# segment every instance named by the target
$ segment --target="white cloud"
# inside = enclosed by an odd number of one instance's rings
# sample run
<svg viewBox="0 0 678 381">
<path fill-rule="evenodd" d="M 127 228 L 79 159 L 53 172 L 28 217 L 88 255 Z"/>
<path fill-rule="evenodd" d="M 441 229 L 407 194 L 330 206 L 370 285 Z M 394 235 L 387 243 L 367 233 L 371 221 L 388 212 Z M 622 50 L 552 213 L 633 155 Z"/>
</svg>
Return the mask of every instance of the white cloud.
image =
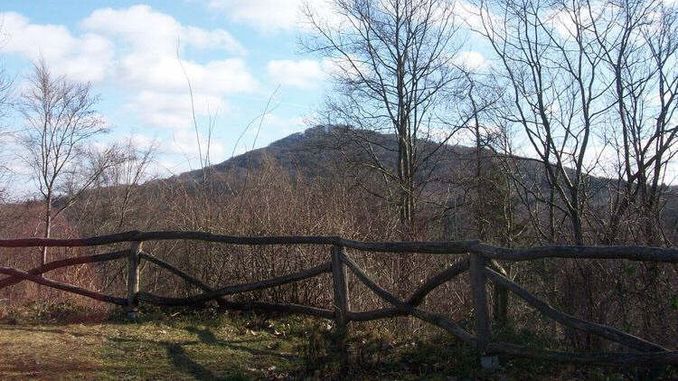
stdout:
<svg viewBox="0 0 678 381">
<path fill-rule="evenodd" d="M 315 87 L 325 76 L 321 63 L 314 60 L 272 60 L 267 65 L 268 74 L 274 82 L 285 85 L 306 89 Z"/>
<path fill-rule="evenodd" d="M 144 5 L 137 5 L 129 8 L 117 10 L 109 8 L 95 11 L 81 23 L 84 28 L 118 41 L 118 62 L 114 78 L 121 79 L 129 86 L 146 90 L 184 92 L 188 91 L 184 70 L 190 79 L 195 90 L 212 95 L 217 95 L 251 90 L 256 84 L 243 59 L 238 57 L 201 63 L 177 58 L 177 47 L 225 51 L 239 56 L 244 53 L 244 48 L 227 32 L 221 29 L 209 30 L 182 25 L 171 16 L 155 11 Z"/>
<path fill-rule="evenodd" d="M 199 145 L 194 131 L 190 130 L 178 130 L 173 132 L 172 143 L 165 148 L 165 153 L 176 156 L 180 156 L 187 160 L 190 168 L 199 168 L 200 159 L 198 153 L 202 152 L 203 157 L 207 154 L 208 142 L 206 137 L 201 135 Z M 226 148 L 222 141 L 213 137 L 209 142 L 209 152 L 210 158 L 222 158 L 226 157 Z"/>
<path fill-rule="evenodd" d="M 480 28 L 482 24 L 481 9 L 477 6 L 465 0 L 457 0 L 454 5 L 454 14 L 456 18 L 460 20 L 464 23 L 472 28 Z M 493 16 L 490 14 L 485 14 L 484 17 Z M 482 11 L 486 13 L 486 10 Z"/>
<path fill-rule="evenodd" d="M 453 60 L 454 64 L 466 69 L 471 70 L 477 70 L 481 69 L 486 68 L 489 64 L 485 57 L 480 52 L 474 51 L 460 51 L 454 56 Z"/>
<path fill-rule="evenodd" d="M 175 128 L 190 128 L 191 112 L 187 76 L 190 80 L 198 116 L 208 115 L 208 108 L 224 110 L 229 95 L 255 91 L 259 84 L 250 72 L 244 59 L 245 49 L 230 33 L 222 29 L 205 29 L 183 24 L 170 15 L 159 12 L 146 5 L 136 5 L 119 9 L 107 8 L 95 10 L 79 23 L 78 34 L 61 25 L 37 24 L 17 13 L 0 13 L 0 23 L 4 39 L 0 39 L 0 52 L 19 55 L 32 60 L 43 57 L 55 74 L 65 74 L 75 79 L 113 84 L 124 96 L 127 108 L 139 116 L 140 120 L 155 126 Z M 200 61 L 176 56 L 177 50 L 195 53 L 202 51 L 217 52 L 223 58 Z"/>
<path fill-rule="evenodd" d="M 250 25 L 260 30 L 266 31 L 270 31 L 278 29 L 289 30 L 297 27 L 300 19 L 300 11 L 303 1 L 301 0 L 208 0 L 208 7 L 221 11 L 232 20 L 238 22 Z"/>
<path fill-rule="evenodd" d="M 175 57 L 151 57 L 131 54 L 120 59 L 119 76 L 127 87 L 134 90 L 135 96 L 131 98 L 128 106 L 146 122 L 154 126 L 173 128 L 191 128 L 191 111 L 190 94 L 186 77 L 190 80 L 197 116 L 204 116 L 215 110 L 224 111 L 227 107 L 227 100 L 229 95 L 256 91 L 259 85 L 248 69 L 245 62 L 238 58 L 214 61 L 203 64 L 184 60 L 180 61 Z"/>
<path fill-rule="evenodd" d="M 80 23 L 84 29 L 111 37 L 121 38 L 131 50 L 138 53 L 143 52 L 147 54 L 175 54 L 178 40 L 182 45 L 195 47 L 201 49 L 221 50 L 231 53 L 242 54 L 244 49 L 236 39 L 229 33 L 222 29 L 207 30 L 191 26 L 184 26 L 171 16 L 154 10 L 146 5 L 136 5 L 128 8 L 118 9 L 107 8 L 96 10 Z"/>
<path fill-rule="evenodd" d="M 181 93 L 187 93 L 187 74 L 195 91 L 215 95 L 224 95 L 230 93 L 251 91 L 258 86 L 255 79 L 249 72 L 244 60 L 236 58 L 212 61 L 202 64 L 182 59 L 180 62 L 176 56 L 152 56 L 141 53 L 121 56 L 116 77 L 124 81 L 126 85 L 138 89 L 152 89 L 156 91 L 161 91 Z"/>
<path fill-rule="evenodd" d="M 135 148 L 139 150 L 144 150 L 148 149 L 157 145 L 157 139 L 153 137 L 137 132 L 133 132 L 128 136 L 128 140 L 131 145 Z"/>
<path fill-rule="evenodd" d="M 40 24 L 33 24 L 25 17 L 16 13 L 9 12 L 0 14 L 0 21 L 3 37 L 0 46 L 1 53 L 17 54 L 34 61 L 40 58 L 45 60 L 56 74 L 62 74 L 78 78 L 85 81 L 99 81 L 103 80 L 111 66 L 113 57 L 111 42 L 99 35 L 88 33 L 75 37 L 66 27 L 60 25 Z"/>
<path fill-rule="evenodd" d="M 210 9 L 219 11 L 232 21 L 248 25 L 262 32 L 268 33 L 282 30 L 286 31 L 293 30 L 309 30 L 310 27 L 304 13 L 307 4 L 315 17 L 323 24 L 328 23 L 339 27 L 341 18 L 337 18 L 333 11 L 333 0 L 203 0 Z"/>
<path fill-rule="evenodd" d="M 151 125 L 175 129 L 189 129 L 192 125 L 192 113 L 191 100 L 188 93 L 172 93 L 144 90 L 132 97 L 127 107 L 131 112 L 139 115 L 142 121 Z M 196 116 L 204 116 L 214 112 L 228 110 L 228 105 L 221 97 L 202 94 L 193 97 L 196 108 Z"/>
<path fill-rule="evenodd" d="M 147 5 L 136 5 L 128 8 L 116 9 L 109 8 L 97 10 L 81 22 L 81 27 L 90 32 L 100 34 L 116 43 L 116 65 L 112 77 L 135 94 L 129 101 L 128 108 L 139 114 L 142 120 L 153 125 L 176 129 L 189 128 L 192 117 L 187 78 L 190 80 L 198 116 L 208 115 L 210 109 L 225 109 L 228 95 L 236 93 L 250 92 L 257 89 L 258 83 L 250 72 L 242 55 L 246 54 L 245 49 L 231 34 L 222 29 L 208 30 L 192 26 L 183 25 L 171 16 L 154 10 Z M 233 57 L 201 62 L 178 57 L 177 52 L 188 48 L 222 52 Z"/>
</svg>

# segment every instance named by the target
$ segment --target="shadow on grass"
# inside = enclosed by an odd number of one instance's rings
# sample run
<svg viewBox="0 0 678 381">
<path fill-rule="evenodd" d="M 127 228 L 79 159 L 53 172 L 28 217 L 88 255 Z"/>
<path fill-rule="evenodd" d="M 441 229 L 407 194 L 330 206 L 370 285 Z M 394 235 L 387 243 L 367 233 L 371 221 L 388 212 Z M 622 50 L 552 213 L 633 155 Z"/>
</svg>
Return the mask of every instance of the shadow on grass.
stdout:
<svg viewBox="0 0 678 381">
<path fill-rule="evenodd" d="M 173 365 L 177 370 L 194 377 L 199 380 L 211 381 L 214 380 L 227 380 L 244 379 L 244 377 L 237 377 L 232 378 L 226 377 L 218 377 L 210 370 L 193 360 L 186 352 L 180 344 L 169 343 L 171 344 L 165 344 L 168 355 Z"/>
<path fill-rule="evenodd" d="M 213 372 L 194 360 L 189 355 L 184 349 L 182 343 L 162 343 L 166 348 L 169 357 L 172 363 L 177 370 L 190 375 L 199 380 L 204 380 L 208 381 L 217 380 L 227 380 L 232 381 L 249 379 L 247 376 L 237 374 L 220 377 Z M 197 335 L 200 343 L 212 346 L 225 347 L 234 350 L 246 352 L 253 355 L 260 356 L 269 356 L 287 359 L 297 357 L 292 355 L 278 353 L 271 351 L 260 350 L 241 345 L 236 344 L 260 342 L 264 340 L 248 340 L 226 341 L 217 338 L 211 330 L 205 328 L 189 327 L 186 330 Z"/>
<path fill-rule="evenodd" d="M 202 329 L 195 327 L 189 327 L 185 329 L 189 332 L 195 333 L 200 341 L 205 344 L 209 345 L 226 347 L 232 349 L 249 353 L 249 354 L 261 356 L 271 356 L 289 360 L 298 358 L 298 356 L 271 351 L 255 349 L 242 345 L 237 345 L 241 343 L 249 343 L 260 342 L 264 340 L 249 340 L 227 341 L 218 339 L 210 329 Z"/>
<path fill-rule="evenodd" d="M 256 344 L 266 341 L 262 339 L 223 340 L 216 337 L 212 331 L 206 328 L 190 327 L 186 327 L 186 331 L 193 333 L 197 336 L 198 340 L 169 341 L 163 340 L 152 340 L 136 338 L 109 338 L 110 341 L 121 343 L 142 343 L 161 346 L 165 349 L 171 364 L 177 371 L 194 377 L 199 380 L 227 380 L 231 381 L 242 380 L 249 380 L 250 378 L 244 375 L 238 373 L 240 369 L 227 369 L 234 374 L 221 376 L 201 364 L 191 357 L 184 347 L 203 344 L 212 347 L 219 347 L 247 353 L 256 356 L 260 356 L 275 357 L 280 359 L 291 360 L 298 358 L 298 356 L 253 348 L 247 346 L 247 344 Z"/>
<path fill-rule="evenodd" d="M 223 369 L 223 363 L 221 369 L 202 365 L 200 358 L 196 356 L 190 348 L 198 345 L 207 346 L 209 352 L 220 353 L 219 350 L 213 351 L 208 348 L 222 348 L 224 353 L 228 351 L 246 353 L 254 358 L 256 362 L 261 363 L 265 358 L 272 359 L 265 362 L 274 362 L 273 358 L 281 360 L 294 361 L 300 357 L 289 353 L 282 353 L 278 351 L 264 349 L 270 340 L 274 342 L 278 339 L 262 337 L 228 340 L 217 337 L 213 331 L 208 328 L 194 326 L 184 327 L 185 331 L 195 335 L 193 339 L 189 338 L 182 340 L 173 340 L 133 337 L 112 337 L 106 334 L 73 332 L 57 327 L 52 328 L 19 326 L 3 327 L 8 331 L 46 333 L 79 337 L 89 336 L 103 338 L 112 343 L 127 344 L 150 347 L 154 346 L 167 354 L 167 362 L 175 372 L 194 377 L 199 380 L 244 380 L 251 379 L 244 372 L 244 368 L 237 365 L 229 369 Z M 18 368 L 32 369 L 24 365 Z M 258 364 L 252 367 L 258 368 Z"/>
</svg>

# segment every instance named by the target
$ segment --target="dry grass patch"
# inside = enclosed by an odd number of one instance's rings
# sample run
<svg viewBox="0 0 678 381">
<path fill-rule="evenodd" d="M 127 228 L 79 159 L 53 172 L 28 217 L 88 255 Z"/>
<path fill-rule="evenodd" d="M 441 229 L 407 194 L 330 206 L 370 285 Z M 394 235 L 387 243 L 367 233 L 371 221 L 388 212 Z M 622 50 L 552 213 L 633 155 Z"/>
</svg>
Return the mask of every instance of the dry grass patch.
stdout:
<svg viewBox="0 0 678 381">
<path fill-rule="evenodd" d="M 47 325 L 0 325 L 0 379 L 6 379 L 137 379 L 266 379 L 287 378 L 298 365 L 299 358 L 295 353 L 298 343 L 295 339 L 276 332 L 255 331 L 221 320 L 206 324 L 202 322 L 193 323 L 183 319 L 172 323 L 148 321 L 132 324 L 119 323 Z"/>
</svg>

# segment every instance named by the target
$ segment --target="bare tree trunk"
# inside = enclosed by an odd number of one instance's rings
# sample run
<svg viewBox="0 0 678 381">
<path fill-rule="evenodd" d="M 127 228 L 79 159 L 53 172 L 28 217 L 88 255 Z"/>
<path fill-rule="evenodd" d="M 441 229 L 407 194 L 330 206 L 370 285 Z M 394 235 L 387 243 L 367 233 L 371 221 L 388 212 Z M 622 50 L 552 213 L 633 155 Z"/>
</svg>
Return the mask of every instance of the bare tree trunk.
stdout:
<svg viewBox="0 0 678 381">
<path fill-rule="evenodd" d="M 45 201 L 45 217 L 44 224 L 45 222 L 44 231 L 44 238 L 51 238 L 52 218 L 52 197 L 49 193 Z M 42 247 L 41 260 L 41 265 L 45 265 L 47 263 L 48 249 L 47 247 Z"/>
</svg>

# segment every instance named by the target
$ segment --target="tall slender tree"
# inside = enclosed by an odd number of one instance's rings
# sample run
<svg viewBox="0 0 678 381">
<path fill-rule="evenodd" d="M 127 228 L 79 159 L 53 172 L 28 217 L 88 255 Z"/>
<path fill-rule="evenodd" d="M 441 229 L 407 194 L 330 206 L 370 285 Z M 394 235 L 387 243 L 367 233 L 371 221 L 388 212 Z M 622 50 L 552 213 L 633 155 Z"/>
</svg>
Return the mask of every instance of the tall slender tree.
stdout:
<svg viewBox="0 0 678 381">
<path fill-rule="evenodd" d="M 332 76 L 339 94 L 328 102 L 332 117 L 331 123 L 348 125 L 361 129 L 388 131 L 396 137 L 397 161 L 394 165 L 385 161 L 376 151 L 393 149 L 370 139 L 368 134 L 355 134 L 369 159 L 368 166 L 376 171 L 387 183 L 388 191 L 380 194 L 397 207 L 400 221 L 406 231 L 414 231 L 416 206 L 422 183 L 423 166 L 437 150 L 423 151 L 420 146 L 422 141 L 437 136 L 440 144 L 449 141 L 451 134 L 440 134 L 442 123 L 436 123 L 441 116 L 442 94 L 459 76 L 453 68 L 456 31 L 453 2 L 447 0 L 332 0 L 332 19 L 324 19 L 309 5 L 305 8 L 307 19 L 313 32 L 303 41 L 307 50 L 329 59 L 334 65 Z"/>
<path fill-rule="evenodd" d="M 103 120 L 96 111 L 95 107 L 99 98 L 92 93 L 90 84 L 72 81 L 62 76 L 54 76 L 43 59 L 34 64 L 33 72 L 28 78 L 28 86 L 21 96 L 20 109 L 25 119 L 25 127 L 20 133 L 20 141 L 24 147 L 23 158 L 33 171 L 34 177 L 44 204 L 43 237 L 48 238 L 52 235 L 52 226 L 54 218 L 74 203 L 82 192 L 94 183 L 105 167 L 105 162 L 86 173 L 81 165 L 86 159 L 86 152 L 90 147 L 92 139 L 105 131 Z M 43 265 L 47 260 L 47 248 L 43 248 L 41 260 Z M 57 196 L 64 196 L 58 206 L 54 206 Z"/>
<path fill-rule="evenodd" d="M 0 67 L 0 144 L 4 144 L 7 133 L 4 122 L 4 119 L 9 112 L 11 105 L 10 99 L 13 82 L 7 75 L 4 68 Z M 6 165 L 0 163 L 0 200 L 4 199 L 6 195 L 5 181 L 10 171 Z M 4 159 L 1 155 L 0 159 Z"/>
</svg>

